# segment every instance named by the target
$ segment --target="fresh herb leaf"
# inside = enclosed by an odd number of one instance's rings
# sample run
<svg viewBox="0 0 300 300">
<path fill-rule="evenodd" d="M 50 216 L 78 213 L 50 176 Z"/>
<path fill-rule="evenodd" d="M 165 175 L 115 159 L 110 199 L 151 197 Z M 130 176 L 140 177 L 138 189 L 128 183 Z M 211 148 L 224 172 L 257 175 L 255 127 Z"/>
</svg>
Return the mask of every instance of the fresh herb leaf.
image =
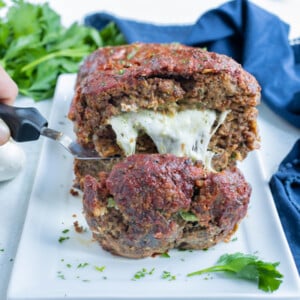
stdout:
<svg viewBox="0 0 300 300">
<path fill-rule="evenodd" d="M 61 232 L 64 234 L 68 233 L 70 230 L 69 229 L 65 229 Z"/>
<path fill-rule="evenodd" d="M 132 280 L 135 280 L 140 279 L 146 276 L 147 275 L 152 275 L 155 269 L 153 267 L 149 272 L 146 268 L 142 268 L 141 270 L 135 273 Z"/>
<path fill-rule="evenodd" d="M 198 221 L 198 219 L 196 215 L 190 212 L 180 211 L 179 214 L 183 220 L 187 221 L 192 222 Z"/>
<path fill-rule="evenodd" d="M 176 280 L 176 276 L 171 274 L 169 271 L 163 271 L 161 278 L 170 281 Z"/>
<path fill-rule="evenodd" d="M 64 273 L 63 275 L 61 271 L 57 271 L 57 277 L 61 279 L 65 280 L 65 278 Z"/>
<path fill-rule="evenodd" d="M 82 263 L 78 264 L 77 269 L 80 268 L 84 268 L 88 266 L 90 264 L 86 262 L 84 263 Z"/>
<path fill-rule="evenodd" d="M 159 256 L 165 258 L 170 258 L 170 255 L 166 252 L 164 253 L 163 253 Z"/>
<path fill-rule="evenodd" d="M 60 243 L 61 243 L 71 238 L 69 237 L 61 236 L 61 238 L 60 236 L 58 240 L 59 242 Z"/>
<path fill-rule="evenodd" d="M 120 69 L 118 72 L 119 75 L 123 75 L 125 72 L 125 70 L 124 69 Z"/>
<path fill-rule="evenodd" d="M 211 267 L 187 274 L 187 276 L 191 276 L 200 275 L 205 273 L 218 272 L 226 272 L 231 274 L 239 278 L 257 282 L 258 288 L 266 292 L 272 292 L 278 289 L 282 281 L 283 275 L 276 269 L 279 264 L 279 262 L 272 263 L 259 260 L 257 256 L 249 254 L 245 254 L 237 252 L 233 254 L 225 254 L 220 257 L 216 265 Z"/>
<path fill-rule="evenodd" d="M 113 197 L 108 197 L 107 200 L 107 207 L 110 208 L 115 208 L 116 207 L 116 203 Z"/>
<path fill-rule="evenodd" d="M 17 84 L 19 88 L 19 92 L 36 100 L 41 100 L 49 98 L 53 96 L 57 79 L 60 74 L 67 73 L 76 73 L 82 60 L 93 51 L 100 47 L 108 45 L 117 45 L 126 43 L 124 37 L 114 23 L 108 24 L 103 30 L 99 31 L 93 28 L 75 23 L 67 28 L 62 26 L 60 17 L 47 3 L 41 4 L 36 4 L 28 3 L 23 0 L 14 0 L 8 8 L 5 16 L 0 19 L 0 65 L 4 67 Z M 2 8 L 6 6 L 5 1 L 0 0 L 0 13 Z"/>
<path fill-rule="evenodd" d="M 106 267 L 104 266 L 100 266 L 102 267 L 95 266 L 95 269 L 100 272 L 103 272 L 104 271 Z"/>
</svg>

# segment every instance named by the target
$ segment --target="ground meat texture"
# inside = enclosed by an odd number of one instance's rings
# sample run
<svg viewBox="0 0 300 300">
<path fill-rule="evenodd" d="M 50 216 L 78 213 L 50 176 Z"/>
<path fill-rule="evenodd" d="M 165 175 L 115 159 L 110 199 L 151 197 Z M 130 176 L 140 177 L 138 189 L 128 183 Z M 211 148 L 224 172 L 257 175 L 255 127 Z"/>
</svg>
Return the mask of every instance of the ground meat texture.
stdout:
<svg viewBox="0 0 300 300">
<path fill-rule="evenodd" d="M 86 147 L 94 148 L 103 156 L 119 155 L 124 157 L 124 153 L 117 143 L 115 134 L 108 122 L 110 118 L 124 112 L 137 111 L 144 109 L 168 113 L 191 109 L 203 110 L 208 109 L 215 110 L 219 113 L 230 109 L 225 121 L 219 128 L 209 143 L 208 149 L 216 154 L 213 159 L 213 165 L 217 172 L 234 165 L 237 160 L 243 160 L 250 151 L 257 148 L 259 140 L 256 120 L 257 116 L 256 106 L 260 100 L 260 88 L 254 77 L 247 72 L 237 63 L 227 56 L 214 53 L 198 48 L 189 47 L 178 44 L 149 44 L 138 43 L 122 46 L 101 48 L 90 55 L 82 65 L 78 74 L 75 93 L 69 113 L 69 117 L 74 123 L 74 128 L 79 143 Z M 138 138 L 136 153 L 157 153 L 156 147 L 148 136 L 144 135 Z M 80 181 L 85 174 L 85 161 L 79 161 L 76 174 Z M 110 169 L 112 163 L 107 167 L 103 165 L 98 171 Z"/>
<path fill-rule="evenodd" d="M 129 157 L 115 165 L 110 173 L 101 172 L 97 178 L 87 175 L 84 180 L 84 192 L 83 203 L 85 216 L 94 237 L 105 250 L 117 255 L 133 258 L 141 258 L 165 252 L 172 248 L 195 249 L 204 249 L 229 238 L 237 227 L 237 225 L 246 214 L 251 189 L 237 168 L 233 168 L 219 173 L 207 173 L 201 164 L 193 164 L 189 158 L 180 158 L 170 154 L 136 154 Z M 183 211 L 196 216 L 197 221 L 187 221 L 182 216 Z"/>
<path fill-rule="evenodd" d="M 251 187 L 245 180 L 241 172 L 235 167 L 220 173 L 212 173 L 208 174 L 206 179 L 202 181 L 199 187 L 199 191 L 195 194 L 189 210 L 197 216 L 199 222 L 187 224 L 183 230 L 183 234 L 178 246 L 187 249 L 199 249 L 199 244 L 201 244 L 201 248 L 207 248 L 215 244 L 219 241 L 229 239 L 232 234 L 236 231 L 238 222 L 245 217 L 251 193 Z"/>
</svg>

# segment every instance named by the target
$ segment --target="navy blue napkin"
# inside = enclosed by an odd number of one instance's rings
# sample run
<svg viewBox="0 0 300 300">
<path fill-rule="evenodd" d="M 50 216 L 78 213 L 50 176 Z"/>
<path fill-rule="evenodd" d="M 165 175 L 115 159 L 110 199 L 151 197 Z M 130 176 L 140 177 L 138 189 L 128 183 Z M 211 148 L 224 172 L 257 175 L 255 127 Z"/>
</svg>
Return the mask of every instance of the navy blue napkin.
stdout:
<svg viewBox="0 0 300 300">
<path fill-rule="evenodd" d="M 156 42 L 161 43 L 178 42 L 188 45 L 206 47 L 211 51 L 225 54 L 232 57 L 242 64 L 244 68 L 255 76 L 262 87 L 262 98 L 275 112 L 295 126 L 300 128 L 300 45 L 290 46 L 288 36 L 289 26 L 277 17 L 252 3 L 244 0 L 236 0 L 225 4 L 204 14 L 193 25 L 177 26 L 157 25 L 119 18 L 115 16 L 103 13 L 96 13 L 85 17 L 85 24 L 101 29 L 111 21 L 115 22 L 123 34 L 128 43 L 137 42 Z"/>
<path fill-rule="evenodd" d="M 277 172 L 271 177 L 270 185 L 273 196 L 281 221 L 283 227 L 292 252 L 300 275 L 300 138 L 290 152 L 281 163 Z"/>
<path fill-rule="evenodd" d="M 101 29 L 111 21 L 115 22 L 120 30 L 124 35 L 128 43 L 137 42 L 156 42 L 160 43 L 177 42 L 193 46 L 206 47 L 211 51 L 225 54 L 232 57 L 244 66 L 243 67 L 255 76 L 262 87 L 262 98 L 276 113 L 295 126 L 300 128 L 300 43 L 291 46 L 288 38 L 289 26 L 276 16 L 245 0 L 236 0 L 209 11 L 200 17 L 195 24 L 180 26 L 162 26 L 128 20 L 104 13 L 96 13 L 86 17 L 85 24 Z M 278 172 L 273 176 L 270 184 L 283 226 L 298 268 L 300 273 L 300 156 L 300 143 L 299 140 L 292 151 L 281 164 Z"/>
</svg>

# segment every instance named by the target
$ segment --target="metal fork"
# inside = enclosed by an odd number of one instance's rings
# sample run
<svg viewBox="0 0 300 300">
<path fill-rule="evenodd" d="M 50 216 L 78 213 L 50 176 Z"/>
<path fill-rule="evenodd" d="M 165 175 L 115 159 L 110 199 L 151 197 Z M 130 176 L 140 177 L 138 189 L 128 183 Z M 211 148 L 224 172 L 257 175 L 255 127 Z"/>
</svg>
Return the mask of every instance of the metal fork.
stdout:
<svg viewBox="0 0 300 300">
<path fill-rule="evenodd" d="M 41 114 L 36 108 L 30 107 L 25 108 L 21 107 L 9 106 L 4 104 L 0 104 L 0 116 L 8 126 L 10 129 L 12 138 L 16 141 L 19 142 L 38 140 L 41 135 L 51 139 L 57 142 L 61 145 L 70 153 L 77 159 L 111 159 L 116 157 L 100 157 L 96 150 L 83 148 L 81 145 L 74 141 L 68 136 L 63 133 L 50 128 L 48 128 L 48 122 Z"/>
</svg>

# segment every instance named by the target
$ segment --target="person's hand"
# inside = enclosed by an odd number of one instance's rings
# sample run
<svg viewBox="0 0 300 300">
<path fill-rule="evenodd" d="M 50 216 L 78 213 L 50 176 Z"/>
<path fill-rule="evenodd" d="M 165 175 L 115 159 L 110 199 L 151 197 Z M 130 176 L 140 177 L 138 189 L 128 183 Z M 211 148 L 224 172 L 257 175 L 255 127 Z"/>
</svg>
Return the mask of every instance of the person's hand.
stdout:
<svg viewBox="0 0 300 300">
<path fill-rule="evenodd" d="M 16 84 L 5 71 L 0 65 L 0 103 L 10 104 L 9 105 L 13 104 L 15 99 L 18 94 L 18 88 Z M 9 139 L 10 135 L 10 131 L 6 124 L 4 123 L 2 119 L 0 119 L 0 145 L 2 145 L 6 143 Z"/>
</svg>

